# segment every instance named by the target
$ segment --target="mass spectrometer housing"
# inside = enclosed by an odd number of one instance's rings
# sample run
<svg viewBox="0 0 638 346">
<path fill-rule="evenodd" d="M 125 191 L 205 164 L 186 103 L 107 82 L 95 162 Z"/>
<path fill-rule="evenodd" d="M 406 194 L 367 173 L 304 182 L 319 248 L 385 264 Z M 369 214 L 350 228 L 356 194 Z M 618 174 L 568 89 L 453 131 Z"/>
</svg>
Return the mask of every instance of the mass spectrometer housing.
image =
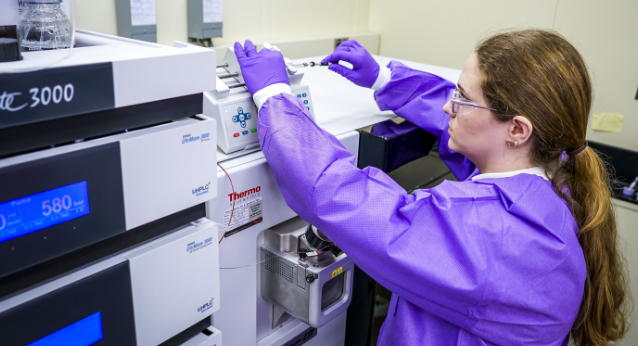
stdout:
<svg viewBox="0 0 638 346">
<path fill-rule="evenodd" d="M 261 294 L 264 299 L 275 306 L 274 315 L 278 308 L 282 310 L 281 317 L 273 316 L 273 324 L 285 319 L 284 311 L 315 328 L 322 326 L 338 316 L 348 308 L 352 297 L 352 288 L 354 264 L 342 251 L 337 257 L 329 250 L 314 252 L 305 236 L 309 225 L 299 218 L 296 218 L 264 231 L 265 243 L 262 247 L 261 255 L 263 263 L 261 269 Z"/>
</svg>

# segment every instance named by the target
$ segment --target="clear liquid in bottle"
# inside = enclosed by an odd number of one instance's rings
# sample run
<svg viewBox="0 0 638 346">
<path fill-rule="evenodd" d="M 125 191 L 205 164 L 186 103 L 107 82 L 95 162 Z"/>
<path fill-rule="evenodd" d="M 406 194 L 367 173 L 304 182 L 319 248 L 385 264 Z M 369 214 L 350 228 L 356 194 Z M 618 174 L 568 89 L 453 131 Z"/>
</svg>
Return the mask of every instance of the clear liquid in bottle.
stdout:
<svg viewBox="0 0 638 346">
<path fill-rule="evenodd" d="M 20 18 L 18 25 L 18 34 L 20 38 L 20 43 L 24 50 L 30 51 L 49 50 L 70 48 L 72 43 L 72 34 L 73 28 L 67 16 L 62 10 L 60 6 L 60 0 L 24 0 L 25 8 Z"/>
</svg>

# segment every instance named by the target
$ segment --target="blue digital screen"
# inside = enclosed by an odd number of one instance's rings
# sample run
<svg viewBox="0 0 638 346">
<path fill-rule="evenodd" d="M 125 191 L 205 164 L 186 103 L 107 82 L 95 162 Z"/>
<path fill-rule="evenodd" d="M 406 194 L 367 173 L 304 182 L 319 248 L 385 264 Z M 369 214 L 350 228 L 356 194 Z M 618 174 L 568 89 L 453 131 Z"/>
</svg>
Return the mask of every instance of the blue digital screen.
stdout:
<svg viewBox="0 0 638 346">
<path fill-rule="evenodd" d="M 90 213 L 88 196 L 87 181 L 77 183 L 5 202 L 0 204 L 0 243 L 74 219 Z"/>
<path fill-rule="evenodd" d="M 103 334 L 101 316 L 101 312 L 98 312 L 83 319 L 53 333 L 26 346 L 89 346 L 103 339 Z"/>
</svg>

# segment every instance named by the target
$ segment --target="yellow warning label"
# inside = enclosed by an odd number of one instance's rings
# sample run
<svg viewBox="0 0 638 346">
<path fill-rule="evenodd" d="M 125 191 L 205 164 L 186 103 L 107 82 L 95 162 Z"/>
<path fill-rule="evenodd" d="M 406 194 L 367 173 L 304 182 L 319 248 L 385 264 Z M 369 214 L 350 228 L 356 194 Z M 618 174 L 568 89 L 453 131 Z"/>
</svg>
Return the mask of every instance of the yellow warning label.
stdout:
<svg viewBox="0 0 638 346">
<path fill-rule="evenodd" d="M 342 267 L 339 267 L 339 268 L 335 270 L 332 272 L 332 276 L 333 278 L 342 273 Z"/>
</svg>

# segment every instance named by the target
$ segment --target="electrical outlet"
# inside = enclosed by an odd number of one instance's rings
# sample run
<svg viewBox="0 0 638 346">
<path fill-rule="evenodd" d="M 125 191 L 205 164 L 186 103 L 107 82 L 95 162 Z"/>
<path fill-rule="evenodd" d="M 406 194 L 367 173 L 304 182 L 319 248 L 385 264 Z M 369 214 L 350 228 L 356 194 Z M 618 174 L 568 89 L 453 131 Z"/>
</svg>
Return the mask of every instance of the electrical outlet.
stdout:
<svg viewBox="0 0 638 346">
<path fill-rule="evenodd" d="M 341 38 L 335 38 L 335 49 L 343 42 L 344 42 L 350 39 L 347 37 L 343 37 Z"/>
</svg>

